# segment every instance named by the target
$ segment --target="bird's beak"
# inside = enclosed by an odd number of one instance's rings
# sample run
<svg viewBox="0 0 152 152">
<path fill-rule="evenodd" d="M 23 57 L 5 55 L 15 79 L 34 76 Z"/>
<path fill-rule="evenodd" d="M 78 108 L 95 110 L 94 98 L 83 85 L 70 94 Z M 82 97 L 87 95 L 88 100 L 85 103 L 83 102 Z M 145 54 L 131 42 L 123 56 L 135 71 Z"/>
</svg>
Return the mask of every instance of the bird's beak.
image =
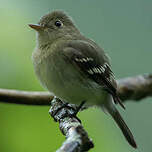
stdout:
<svg viewBox="0 0 152 152">
<path fill-rule="evenodd" d="M 30 27 L 37 31 L 44 29 L 44 27 L 38 24 L 28 24 Z"/>
</svg>

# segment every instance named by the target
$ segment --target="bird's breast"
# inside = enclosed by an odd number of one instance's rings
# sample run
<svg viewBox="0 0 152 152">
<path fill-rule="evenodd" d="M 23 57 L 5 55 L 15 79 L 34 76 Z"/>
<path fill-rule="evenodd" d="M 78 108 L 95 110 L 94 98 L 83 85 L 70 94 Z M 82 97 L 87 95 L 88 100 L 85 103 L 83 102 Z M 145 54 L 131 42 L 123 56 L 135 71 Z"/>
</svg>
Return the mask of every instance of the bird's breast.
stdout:
<svg viewBox="0 0 152 152">
<path fill-rule="evenodd" d="M 55 55 L 51 55 L 51 54 L 45 58 L 40 64 L 35 64 L 35 70 L 36 74 L 42 85 L 46 88 L 56 96 L 63 100 L 64 100 L 70 103 L 79 104 L 83 101 L 85 101 L 90 105 L 94 105 L 104 101 L 108 93 L 104 91 L 101 86 L 100 86 L 95 82 L 86 77 L 82 76 L 80 72 L 75 69 L 72 64 L 67 64 L 67 62 L 65 62 L 61 56 Z"/>
</svg>

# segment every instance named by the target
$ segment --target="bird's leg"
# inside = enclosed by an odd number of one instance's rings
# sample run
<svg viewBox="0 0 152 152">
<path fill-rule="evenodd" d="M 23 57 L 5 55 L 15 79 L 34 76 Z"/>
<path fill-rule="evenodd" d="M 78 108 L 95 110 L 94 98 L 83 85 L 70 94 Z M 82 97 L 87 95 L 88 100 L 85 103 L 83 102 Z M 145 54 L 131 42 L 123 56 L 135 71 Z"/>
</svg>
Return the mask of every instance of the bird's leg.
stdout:
<svg viewBox="0 0 152 152">
<path fill-rule="evenodd" d="M 80 102 L 82 103 L 78 106 L 70 104 L 66 102 L 61 101 L 60 99 L 55 97 L 52 101 L 51 103 L 51 107 L 49 111 L 50 115 L 54 118 L 55 121 L 59 121 L 58 120 L 60 116 L 60 119 L 62 119 L 66 117 L 72 117 L 70 118 L 74 117 L 81 123 L 80 119 L 76 116 L 77 114 L 83 106 L 85 102 L 86 101 Z"/>
<path fill-rule="evenodd" d="M 78 106 L 74 112 L 75 113 L 68 115 L 71 117 L 75 117 L 81 124 L 81 121 L 77 116 L 78 113 L 81 109 L 85 103 L 87 101 L 82 101 L 80 105 Z"/>
<path fill-rule="evenodd" d="M 85 103 L 87 101 L 82 101 L 81 103 L 77 108 L 75 112 L 75 115 L 77 115 L 77 114 L 81 109 Z"/>
</svg>

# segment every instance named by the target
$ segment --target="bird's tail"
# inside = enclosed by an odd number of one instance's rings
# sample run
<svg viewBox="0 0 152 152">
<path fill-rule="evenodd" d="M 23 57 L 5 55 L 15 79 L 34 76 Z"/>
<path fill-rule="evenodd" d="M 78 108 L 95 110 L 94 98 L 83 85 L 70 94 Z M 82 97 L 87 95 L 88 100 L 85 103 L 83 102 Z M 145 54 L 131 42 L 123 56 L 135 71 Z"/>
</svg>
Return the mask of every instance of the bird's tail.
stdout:
<svg viewBox="0 0 152 152">
<path fill-rule="evenodd" d="M 130 130 L 121 116 L 117 109 L 114 107 L 115 108 L 110 109 L 112 108 L 108 109 L 110 108 L 107 109 L 110 114 L 117 124 L 121 130 L 123 134 L 128 142 L 132 147 L 137 148 L 137 146 L 133 136 Z"/>
</svg>

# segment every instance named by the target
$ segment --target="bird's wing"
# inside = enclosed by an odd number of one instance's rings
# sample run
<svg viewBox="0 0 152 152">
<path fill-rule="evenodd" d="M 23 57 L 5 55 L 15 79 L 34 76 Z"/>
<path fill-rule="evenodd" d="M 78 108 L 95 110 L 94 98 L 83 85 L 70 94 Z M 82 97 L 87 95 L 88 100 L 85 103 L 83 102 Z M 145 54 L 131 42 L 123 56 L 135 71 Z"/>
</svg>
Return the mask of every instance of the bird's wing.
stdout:
<svg viewBox="0 0 152 152">
<path fill-rule="evenodd" d="M 67 45 L 63 50 L 64 55 L 66 60 L 71 62 L 71 64 L 73 64 L 84 74 L 92 80 L 96 82 L 98 84 L 102 86 L 105 90 L 111 94 L 115 102 L 115 103 L 119 103 L 123 108 L 125 108 L 118 96 L 117 93 L 117 87 L 113 72 L 112 71 L 110 65 L 109 60 L 105 53 L 104 54 L 103 50 L 96 50 L 101 48 L 97 47 L 95 49 L 94 45 L 91 44 L 87 42 L 79 41 L 77 42 L 72 42 Z"/>
</svg>

